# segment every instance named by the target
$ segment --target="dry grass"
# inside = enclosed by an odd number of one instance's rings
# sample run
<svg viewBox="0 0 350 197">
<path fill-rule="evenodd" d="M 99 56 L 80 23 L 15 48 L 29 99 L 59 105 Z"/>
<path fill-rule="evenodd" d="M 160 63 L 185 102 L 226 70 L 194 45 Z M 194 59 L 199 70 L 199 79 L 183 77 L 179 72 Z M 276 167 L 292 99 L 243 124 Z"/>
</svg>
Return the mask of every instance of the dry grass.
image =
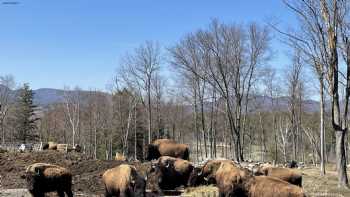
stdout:
<svg viewBox="0 0 350 197">
<path fill-rule="evenodd" d="M 316 197 L 320 196 L 339 197 L 350 197 L 350 189 L 340 188 L 339 188 L 337 184 L 338 184 L 337 173 L 336 173 L 334 165 L 330 165 L 326 167 L 326 174 L 323 178 L 320 174 L 319 168 L 306 168 L 302 170 L 303 174 L 303 187 L 306 192 L 309 196 Z M 348 176 L 350 176 L 350 173 L 348 173 Z"/>
</svg>

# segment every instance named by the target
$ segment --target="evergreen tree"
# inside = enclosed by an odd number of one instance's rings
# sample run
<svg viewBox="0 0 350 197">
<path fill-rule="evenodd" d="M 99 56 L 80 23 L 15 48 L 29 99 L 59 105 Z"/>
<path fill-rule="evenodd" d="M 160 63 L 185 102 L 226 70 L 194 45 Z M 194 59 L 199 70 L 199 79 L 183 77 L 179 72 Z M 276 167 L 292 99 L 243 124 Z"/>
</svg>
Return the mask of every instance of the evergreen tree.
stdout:
<svg viewBox="0 0 350 197">
<path fill-rule="evenodd" d="M 19 90 L 19 94 L 17 102 L 15 118 L 16 125 L 16 136 L 17 140 L 19 140 L 23 143 L 25 143 L 29 141 L 33 141 L 34 139 L 38 137 L 39 136 L 35 133 L 37 129 L 36 121 L 40 118 L 36 117 L 35 111 L 36 107 L 33 103 L 33 98 L 34 94 L 32 90 L 30 88 L 28 84 L 24 84 L 24 86 Z"/>
</svg>

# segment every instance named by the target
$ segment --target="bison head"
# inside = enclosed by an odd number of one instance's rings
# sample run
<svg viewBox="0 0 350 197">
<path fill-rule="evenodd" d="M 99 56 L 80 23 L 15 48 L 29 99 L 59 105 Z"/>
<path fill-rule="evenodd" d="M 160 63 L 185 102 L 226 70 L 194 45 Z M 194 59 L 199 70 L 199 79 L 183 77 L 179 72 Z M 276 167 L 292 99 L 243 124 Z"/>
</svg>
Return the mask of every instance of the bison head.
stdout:
<svg viewBox="0 0 350 197">
<path fill-rule="evenodd" d="M 189 177 L 188 182 L 188 186 L 195 187 L 193 186 L 205 185 L 206 183 L 206 182 L 203 175 L 202 170 L 203 169 L 199 167 L 195 167 L 192 171 Z"/>
<path fill-rule="evenodd" d="M 135 179 L 131 181 L 132 191 L 134 192 L 135 196 L 145 197 L 146 195 L 146 179 L 143 178 L 139 176 Z"/>
<path fill-rule="evenodd" d="M 161 156 L 157 146 L 153 144 L 149 144 L 147 148 L 147 153 L 146 160 L 150 161 L 154 159 L 158 159 Z"/>
</svg>

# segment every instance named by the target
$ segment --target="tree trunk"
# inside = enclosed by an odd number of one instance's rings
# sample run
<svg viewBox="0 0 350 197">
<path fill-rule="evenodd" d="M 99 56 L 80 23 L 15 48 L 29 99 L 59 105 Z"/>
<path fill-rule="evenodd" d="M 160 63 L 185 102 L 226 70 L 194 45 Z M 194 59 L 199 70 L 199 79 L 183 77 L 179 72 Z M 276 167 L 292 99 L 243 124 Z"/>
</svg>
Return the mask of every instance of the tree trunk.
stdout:
<svg viewBox="0 0 350 197">
<path fill-rule="evenodd" d="M 321 176 L 323 176 L 326 174 L 325 167 L 325 130 L 324 125 L 324 107 L 325 109 L 324 100 L 324 87 L 323 76 L 319 79 L 320 85 L 320 147 L 321 152 L 320 157 L 320 164 Z"/>
<path fill-rule="evenodd" d="M 138 105 L 135 105 L 134 112 L 134 158 L 136 162 L 137 159 L 137 108 L 136 106 Z"/>
<path fill-rule="evenodd" d="M 151 102 L 151 77 L 148 77 L 147 91 L 148 97 L 148 144 L 151 144 L 152 138 L 152 119 Z"/>
<path fill-rule="evenodd" d="M 94 132 L 94 158 L 96 161 L 97 157 L 97 130 L 95 127 Z"/>
<path fill-rule="evenodd" d="M 345 140 L 346 130 L 337 130 L 339 131 L 335 131 L 336 139 L 336 156 L 337 164 L 338 178 L 338 182 L 339 186 L 348 186 L 348 180 L 346 166 L 345 143 L 344 145 Z"/>
</svg>

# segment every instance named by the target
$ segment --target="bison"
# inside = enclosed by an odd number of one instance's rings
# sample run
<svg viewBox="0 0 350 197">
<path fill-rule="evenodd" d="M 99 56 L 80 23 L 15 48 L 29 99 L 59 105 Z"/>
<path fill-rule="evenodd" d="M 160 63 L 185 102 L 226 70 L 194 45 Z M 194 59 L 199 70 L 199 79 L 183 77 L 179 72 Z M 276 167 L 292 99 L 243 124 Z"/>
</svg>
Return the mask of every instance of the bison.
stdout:
<svg viewBox="0 0 350 197">
<path fill-rule="evenodd" d="M 254 171 L 254 175 L 258 175 L 256 176 L 263 175 L 268 176 L 275 177 L 288 182 L 290 183 L 301 187 L 302 185 L 302 174 L 296 170 L 287 168 L 283 168 L 275 167 L 267 166 L 269 167 L 261 167 Z"/>
<path fill-rule="evenodd" d="M 174 189 L 177 187 L 182 186 L 180 185 L 186 186 L 190 175 L 194 167 L 192 163 L 186 160 L 181 159 L 179 158 L 175 158 L 167 156 L 161 156 L 156 162 L 152 163 L 152 168 L 151 172 L 155 172 L 158 179 L 158 185 L 161 190 L 165 190 Z"/>
<path fill-rule="evenodd" d="M 189 146 L 185 144 L 179 144 L 174 141 L 175 140 L 165 139 L 160 139 L 156 140 L 152 143 L 148 145 L 147 151 L 147 155 L 146 160 L 150 161 L 156 159 L 157 159 L 162 156 L 169 156 L 186 160 L 189 160 Z"/>
<path fill-rule="evenodd" d="M 127 161 L 126 157 L 124 155 L 117 152 L 115 156 L 115 160 L 118 161 Z"/>
<path fill-rule="evenodd" d="M 286 167 L 291 168 L 298 168 L 298 163 L 294 160 L 290 160 L 292 161 L 288 161 L 286 165 Z"/>
<path fill-rule="evenodd" d="M 27 187 L 30 193 L 35 197 L 44 197 L 46 192 L 51 192 L 56 191 L 59 197 L 64 197 L 66 192 L 68 197 L 73 197 L 72 189 L 72 175 L 70 171 L 65 168 L 55 165 L 48 164 L 44 163 L 36 163 L 29 166 L 26 170 L 26 175 Z"/>
<path fill-rule="evenodd" d="M 231 163 L 227 162 L 222 162 L 217 170 L 215 174 L 215 179 L 218 189 L 219 187 L 219 192 L 220 196 L 224 196 L 228 197 L 235 196 L 246 196 L 246 193 L 243 186 L 244 181 L 250 178 L 251 174 L 246 170 L 241 169 Z"/>
<path fill-rule="evenodd" d="M 254 197 L 287 197 L 285 196 L 292 197 L 304 197 L 306 196 L 302 188 L 299 187 L 282 180 L 274 177 L 264 176 L 256 176 L 258 177 L 253 177 L 247 180 L 243 185 L 243 190 L 245 194 L 241 196 Z"/>
<path fill-rule="evenodd" d="M 57 143 L 53 142 L 49 142 L 43 145 L 43 150 L 57 150 Z"/>
<path fill-rule="evenodd" d="M 304 197 L 305 195 L 303 189 L 299 187 L 282 180 L 278 178 L 267 176 L 258 176 L 256 177 L 252 176 L 251 172 L 246 169 L 241 169 L 235 166 L 228 163 L 222 163 L 217 171 L 215 175 L 216 182 L 219 189 L 219 193 L 221 197 L 231 197 L 235 196 L 246 197 L 286 197 L 284 196 L 293 197 Z"/>
<path fill-rule="evenodd" d="M 188 185 L 191 186 L 195 186 L 211 184 L 216 184 L 215 175 L 216 172 L 222 163 L 227 163 L 235 166 L 234 162 L 231 160 L 219 159 L 221 160 L 210 160 L 205 163 L 203 167 L 199 168 L 200 167 L 196 167 L 191 174 L 189 180 Z"/>
<path fill-rule="evenodd" d="M 105 196 L 108 197 L 116 196 L 119 197 L 144 197 L 146 194 L 146 179 L 140 176 L 137 172 L 136 168 L 134 166 L 123 164 L 108 170 L 103 174 L 102 179 L 105 186 Z"/>
</svg>

